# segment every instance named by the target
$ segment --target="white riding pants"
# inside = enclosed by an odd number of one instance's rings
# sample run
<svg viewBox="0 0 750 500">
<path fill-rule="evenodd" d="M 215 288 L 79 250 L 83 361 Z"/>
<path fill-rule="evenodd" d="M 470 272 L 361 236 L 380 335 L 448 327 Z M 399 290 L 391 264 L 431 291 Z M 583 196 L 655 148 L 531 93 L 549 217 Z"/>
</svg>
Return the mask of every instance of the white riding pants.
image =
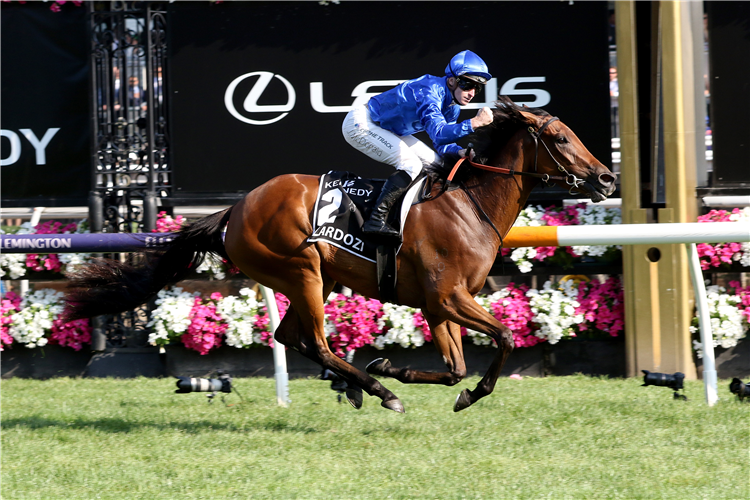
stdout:
<svg viewBox="0 0 750 500">
<path fill-rule="evenodd" d="M 342 126 L 342 132 L 345 139 L 351 146 L 377 161 L 388 164 L 408 173 L 413 181 L 418 176 L 422 169 L 423 165 L 429 165 L 439 160 L 438 155 L 428 146 L 418 139 L 410 135 L 400 136 L 381 127 L 371 120 L 369 110 L 365 104 L 356 107 L 347 114 Z"/>
</svg>

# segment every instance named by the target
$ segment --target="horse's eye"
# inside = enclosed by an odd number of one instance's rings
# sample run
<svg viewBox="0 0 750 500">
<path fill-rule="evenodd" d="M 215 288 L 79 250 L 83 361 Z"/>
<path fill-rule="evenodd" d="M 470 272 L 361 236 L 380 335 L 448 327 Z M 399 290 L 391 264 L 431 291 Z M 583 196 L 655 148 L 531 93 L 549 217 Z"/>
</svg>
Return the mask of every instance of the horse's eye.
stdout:
<svg viewBox="0 0 750 500">
<path fill-rule="evenodd" d="M 564 144 L 568 143 L 568 141 L 566 137 L 564 136 L 559 136 L 556 141 L 557 141 L 558 144 Z"/>
</svg>

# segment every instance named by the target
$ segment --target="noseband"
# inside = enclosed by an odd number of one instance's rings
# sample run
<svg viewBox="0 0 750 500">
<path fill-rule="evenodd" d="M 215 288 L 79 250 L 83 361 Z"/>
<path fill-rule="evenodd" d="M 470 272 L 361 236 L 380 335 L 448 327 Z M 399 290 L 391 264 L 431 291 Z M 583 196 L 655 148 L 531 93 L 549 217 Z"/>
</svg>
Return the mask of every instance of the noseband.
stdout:
<svg viewBox="0 0 750 500">
<path fill-rule="evenodd" d="M 516 175 L 522 175 L 539 178 L 547 185 L 553 180 L 563 181 L 570 187 L 569 194 L 574 194 L 573 190 L 579 188 L 585 181 L 568 172 L 564 166 L 557 161 L 546 144 L 542 139 L 542 135 L 547 127 L 553 122 L 560 119 L 557 117 L 552 117 L 540 127 L 537 132 L 531 125 L 527 129 L 534 140 L 535 147 L 534 164 L 534 172 L 519 171 L 502 167 L 498 167 L 476 163 L 469 159 L 467 150 L 467 155 L 457 161 L 447 178 L 447 184 L 451 182 L 455 174 L 462 163 L 467 162 L 472 166 L 481 169 L 505 174 Z M 539 174 L 537 166 L 539 141 L 541 142 L 547 152 L 555 163 L 559 171 L 565 174 L 565 176 L 551 176 L 548 174 Z"/>
<path fill-rule="evenodd" d="M 559 171 L 565 174 L 565 177 L 556 176 L 551 178 L 548 174 L 546 180 L 543 176 L 542 178 L 545 184 L 549 184 L 549 179 L 560 180 L 564 180 L 569 187 L 570 185 L 569 194 L 573 195 L 573 189 L 578 189 L 585 181 L 570 173 L 566 170 L 564 166 L 560 164 L 552 154 L 548 147 L 541 137 L 545 129 L 553 122 L 560 119 L 557 117 L 553 117 L 543 124 L 538 131 L 535 131 L 533 127 L 529 126 L 527 130 L 534 140 L 535 145 L 534 168 L 534 173 L 537 173 L 538 141 L 541 142 L 545 149 L 556 165 Z"/>
</svg>

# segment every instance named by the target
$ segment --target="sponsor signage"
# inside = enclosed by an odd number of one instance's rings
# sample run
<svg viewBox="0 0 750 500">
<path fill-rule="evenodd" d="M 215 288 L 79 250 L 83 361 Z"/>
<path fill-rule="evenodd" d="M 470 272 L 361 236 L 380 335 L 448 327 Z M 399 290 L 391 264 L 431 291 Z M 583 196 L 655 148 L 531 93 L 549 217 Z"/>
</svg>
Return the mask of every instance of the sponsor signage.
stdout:
<svg viewBox="0 0 750 500">
<path fill-rule="evenodd" d="M 734 187 L 747 189 L 750 185 L 750 122 L 745 118 L 750 109 L 750 2 L 706 2 L 710 53 L 710 93 L 713 160 L 712 187 Z"/>
<path fill-rule="evenodd" d="M 86 8 L 65 8 L 53 13 L 45 3 L 3 3 L 1 7 L 2 39 L 0 43 L 2 80 L 2 128 L 0 132 L 0 176 L 2 183 L 2 205 L 7 206 L 85 206 L 90 188 L 90 130 L 87 19 Z"/>
<path fill-rule="evenodd" d="M 347 111 L 401 82 L 425 74 L 442 75 L 452 55 L 467 48 L 478 53 L 488 64 L 493 77 L 471 105 L 464 107 L 459 120 L 471 118 L 479 107 L 492 104 L 499 92 L 531 107 L 542 107 L 568 124 L 601 162 L 610 164 L 607 13 L 605 2 L 433 2 L 346 2 L 324 5 L 314 2 L 228 2 L 170 3 L 170 68 L 171 137 L 175 196 L 245 192 L 282 173 L 322 174 L 330 170 L 350 170 L 363 177 L 385 178 L 393 169 L 366 157 L 346 144 L 340 128 Z M 425 133 L 417 136 L 432 145 Z"/>
<path fill-rule="evenodd" d="M 85 233 L 81 234 L 66 234 L 0 235 L 0 252 L 5 253 L 56 253 L 101 253 L 135 251 L 151 248 L 159 248 L 170 243 L 174 237 L 174 233 L 161 233 L 157 234 L 141 233 Z"/>
</svg>

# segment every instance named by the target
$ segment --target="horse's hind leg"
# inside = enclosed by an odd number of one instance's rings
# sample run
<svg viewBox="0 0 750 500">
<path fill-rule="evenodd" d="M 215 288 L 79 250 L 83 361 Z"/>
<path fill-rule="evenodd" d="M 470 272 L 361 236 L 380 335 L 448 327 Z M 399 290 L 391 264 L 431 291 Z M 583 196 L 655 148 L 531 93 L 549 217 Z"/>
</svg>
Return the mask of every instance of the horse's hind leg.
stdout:
<svg viewBox="0 0 750 500">
<path fill-rule="evenodd" d="M 461 341 L 460 328 L 457 324 L 443 320 L 423 310 L 423 314 L 430 327 L 434 344 L 442 358 L 448 368 L 448 372 L 432 372 L 393 367 L 387 359 L 379 358 L 368 364 L 366 369 L 368 373 L 392 377 L 404 383 L 440 384 L 450 386 L 454 385 L 461 381 L 466 375 L 466 370 Z"/>
<path fill-rule="evenodd" d="M 274 337 L 277 341 L 286 346 L 295 350 L 306 357 L 321 365 L 323 364 L 322 360 L 315 349 L 311 348 L 311 343 L 307 338 L 304 332 L 304 328 L 295 308 L 291 304 L 276 330 Z M 359 409 L 361 408 L 363 401 L 361 388 L 350 382 L 346 391 L 347 399 L 354 408 Z M 331 281 L 331 283 L 324 287 L 323 295 L 326 297 L 330 294 L 335 283 Z"/>
<path fill-rule="evenodd" d="M 294 288 L 287 296 L 294 307 L 302 327 L 301 334 L 298 338 L 299 345 L 304 347 L 301 353 L 341 376 L 350 384 L 361 388 L 370 395 L 379 396 L 382 401 L 381 405 L 386 408 L 403 413 L 403 406 L 398 398 L 378 381 L 335 355 L 330 349 L 324 331 L 324 296 L 321 292 L 327 288 L 323 286 L 321 275 L 312 276 L 308 274 L 305 279 L 299 280 L 299 286 Z"/>
</svg>

